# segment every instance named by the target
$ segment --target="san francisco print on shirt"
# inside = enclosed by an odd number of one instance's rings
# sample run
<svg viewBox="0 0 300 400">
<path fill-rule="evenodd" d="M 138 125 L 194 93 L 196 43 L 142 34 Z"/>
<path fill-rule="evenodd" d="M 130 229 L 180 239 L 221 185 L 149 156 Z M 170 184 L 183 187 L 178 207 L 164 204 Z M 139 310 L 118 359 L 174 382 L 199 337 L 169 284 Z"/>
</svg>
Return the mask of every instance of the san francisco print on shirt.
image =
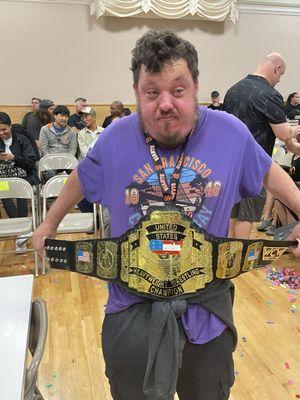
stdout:
<svg viewBox="0 0 300 400">
<path fill-rule="evenodd" d="M 187 216 L 193 219 L 193 221 L 203 228 L 206 226 L 212 214 L 212 210 L 206 207 L 207 198 L 218 197 L 221 189 L 221 182 L 217 180 L 209 180 L 212 170 L 206 166 L 207 165 L 194 157 L 186 156 L 184 162 L 178 187 L 175 204 L 183 208 Z M 134 226 L 141 216 L 145 215 L 149 206 L 164 206 L 160 184 L 154 167 L 148 163 L 139 168 L 133 176 L 133 181 L 125 188 L 125 202 L 127 206 L 134 208 L 134 213 L 130 218 L 130 225 Z M 176 161 L 173 155 L 168 158 L 162 156 L 162 164 L 164 168 L 168 183 L 169 185 Z"/>
</svg>

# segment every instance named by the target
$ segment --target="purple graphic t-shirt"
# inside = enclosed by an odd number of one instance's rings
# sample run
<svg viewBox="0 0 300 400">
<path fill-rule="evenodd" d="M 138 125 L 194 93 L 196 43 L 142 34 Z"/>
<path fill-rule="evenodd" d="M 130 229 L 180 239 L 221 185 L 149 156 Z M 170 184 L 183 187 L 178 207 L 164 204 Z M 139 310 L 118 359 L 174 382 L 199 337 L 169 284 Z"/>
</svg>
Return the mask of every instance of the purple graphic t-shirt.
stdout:
<svg viewBox="0 0 300 400">
<path fill-rule="evenodd" d="M 206 108 L 199 108 L 200 115 L 195 129 L 186 146 L 184 162 L 175 203 L 182 207 L 198 226 L 217 236 L 226 236 L 232 206 L 243 198 L 259 195 L 264 177 L 271 165 L 271 159 L 255 141 L 245 125 L 235 117 L 224 112 L 215 112 Z M 121 119 L 107 128 L 100 136 L 95 146 L 79 164 L 77 169 L 84 196 L 91 202 L 96 202 L 108 207 L 111 215 L 111 237 L 118 237 L 134 226 L 146 212 L 149 206 L 163 206 L 162 193 L 150 154 L 140 127 L 138 115 L 135 113 Z M 184 328 L 190 342 L 197 344 L 205 343 L 220 335 L 226 327 L 218 317 L 199 304 L 191 304 L 182 318 Z M 110 283 L 106 313 L 115 313 L 141 301 L 140 297 L 128 293 L 118 285 Z M 173 170 L 182 146 L 174 149 L 159 149 L 159 154 L 168 180 Z"/>
</svg>

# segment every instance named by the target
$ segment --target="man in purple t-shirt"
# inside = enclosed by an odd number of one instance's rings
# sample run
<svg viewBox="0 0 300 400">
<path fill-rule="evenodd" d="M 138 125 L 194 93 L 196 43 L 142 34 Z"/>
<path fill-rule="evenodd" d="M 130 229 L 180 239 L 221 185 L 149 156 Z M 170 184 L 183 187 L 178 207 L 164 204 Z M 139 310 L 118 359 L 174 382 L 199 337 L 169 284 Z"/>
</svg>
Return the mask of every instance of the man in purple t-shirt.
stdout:
<svg viewBox="0 0 300 400">
<path fill-rule="evenodd" d="M 183 208 L 196 225 L 217 236 L 226 236 L 232 206 L 243 198 L 257 195 L 263 184 L 294 211 L 300 212 L 300 193 L 290 178 L 271 159 L 255 141 L 244 124 L 234 117 L 222 112 L 217 113 L 197 106 L 198 78 L 198 57 L 194 47 L 171 31 L 149 32 L 138 41 L 133 52 L 132 67 L 138 112 L 111 125 L 100 137 L 95 146 L 70 176 L 61 195 L 50 210 L 45 221 L 34 234 L 35 249 L 43 249 L 45 237 L 54 237 L 59 223 L 68 210 L 84 196 L 91 202 L 98 202 L 109 208 L 111 217 L 111 236 L 118 237 L 136 224 L 152 205 L 163 207 L 171 202 Z M 102 334 L 103 351 L 113 400 L 172 400 L 176 389 L 180 400 L 227 400 L 234 380 L 232 353 L 236 344 L 236 332 L 232 318 L 233 286 L 230 280 L 217 280 L 192 301 L 154 301 L 128 293 L 119 285 L 111 283 Z"/>
</svg>

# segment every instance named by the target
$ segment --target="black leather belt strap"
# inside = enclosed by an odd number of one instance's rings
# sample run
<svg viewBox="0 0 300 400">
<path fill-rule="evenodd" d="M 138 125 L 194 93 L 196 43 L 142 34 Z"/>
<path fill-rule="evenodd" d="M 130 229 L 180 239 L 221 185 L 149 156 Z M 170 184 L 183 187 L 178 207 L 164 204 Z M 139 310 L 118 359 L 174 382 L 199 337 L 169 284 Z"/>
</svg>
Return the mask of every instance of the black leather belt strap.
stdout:
<svg viewBox="0 0 300 400">
<path fill-rule="evenodd" d="M 184 215 L 182 210 L 172 206 L 163 207 L 151 207 L 147 215 L 142 218 L 135 227 L 118 238 L 69 241 L 50 239 L 46 239 L 46 255 L 51 267 L 80 273 L 120 284 L 132 293 L 157 299 L 189 298 L 197 295 L 200 290 L 208 286 L 216 279 L 230 279 L 256 268 L 269 264 L 278 258 L 291 246 L 297 246 L 298 241 L 246 240 L 241 240 L 217 237 L 207 233 L 192 222 L 192 220 Z"/>
</svg>

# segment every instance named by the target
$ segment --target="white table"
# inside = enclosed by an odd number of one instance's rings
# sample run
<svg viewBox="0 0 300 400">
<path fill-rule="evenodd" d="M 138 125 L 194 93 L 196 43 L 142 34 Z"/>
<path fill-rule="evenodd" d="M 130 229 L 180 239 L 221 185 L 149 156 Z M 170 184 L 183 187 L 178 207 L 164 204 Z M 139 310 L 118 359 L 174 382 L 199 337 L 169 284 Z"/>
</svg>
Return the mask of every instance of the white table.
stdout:
<svg viewBox="0 0 300 400">
<path fill-rule="evenodd" d="M 0 399 L 7 400 L 19 400 L 23 399 L 24 392 L 26 352 L 28 343 L 29 326 L 31 314 L 32 289 L 33 283 L 33 275 L 22 275 L 20 276 L 13 276 L 0 278 Z"/>
</svg>

